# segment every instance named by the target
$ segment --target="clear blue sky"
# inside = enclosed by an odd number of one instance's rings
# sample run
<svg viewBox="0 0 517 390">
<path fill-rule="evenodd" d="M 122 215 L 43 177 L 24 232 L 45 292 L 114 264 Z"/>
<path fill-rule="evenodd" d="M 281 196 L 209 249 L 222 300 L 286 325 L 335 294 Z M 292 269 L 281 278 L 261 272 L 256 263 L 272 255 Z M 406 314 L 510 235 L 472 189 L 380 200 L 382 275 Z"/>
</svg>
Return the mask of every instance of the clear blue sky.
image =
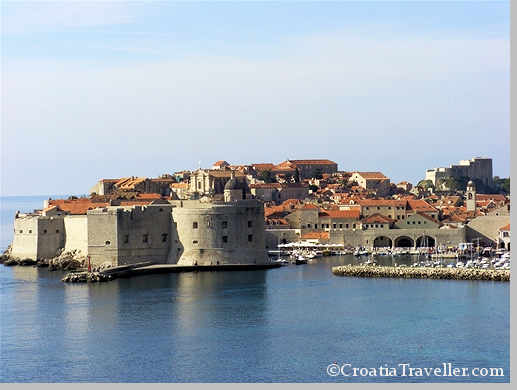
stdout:
<svg viewBox="0 0 517 390">
<path fill-rule="evenodd" d="M 416 182 L 425 176 L 425 169 L 449 164 L 481 155 L 494 158 L 494 174 L 507 177 L 510 171 L 509 120 L 509 2 L 355 2 L 301 3 L 285 2 L 237 2 L 233 3 L 91 2 L 41 3 L 2 2 L 2 196 L 59 193 L 85 193 L 99 179 L 133 175 L 152 176 L 209 165 L 222 158 L 232 163 L 279 162 L 289 158 L 328 158 L 337 162 L 342 170 L 380 170 L 397 182 L 403 180 Z"/>
</svg>

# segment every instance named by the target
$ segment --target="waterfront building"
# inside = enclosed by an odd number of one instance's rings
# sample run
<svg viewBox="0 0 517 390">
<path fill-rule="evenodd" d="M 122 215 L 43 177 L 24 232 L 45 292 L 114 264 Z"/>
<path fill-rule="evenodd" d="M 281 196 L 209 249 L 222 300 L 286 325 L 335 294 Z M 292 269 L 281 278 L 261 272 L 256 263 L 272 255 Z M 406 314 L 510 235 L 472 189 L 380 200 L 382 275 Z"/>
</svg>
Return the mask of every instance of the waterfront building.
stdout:
<svg viewBox="0 0 517 390">
<path fill-rule="evenodd" d="M 510 241 L 511 235 L 510 224 L 500 227 L 498 231 L 499 235 L 498 240 L 498 247 L 510 251 Z"/>
<path fill-rule="evenodd" d="M 235 193 L 231 193 L 230 202 L 192 200 L 178 201 L 159 199 L 138 205 L 133 202 L 121 202 L 116 206 L 103 202 L 95 202 L 86 199 L 57 202 L 62 206 L 52 204 L 42 210 L 27 214 L 17 214 L 14 223 L 14 238 L 12 244 L 12 257 L 40 259 L 56 257 L 61 251 L 77 251 L 84 256 L 89 256 L 93 264 L 109 263 L 114 266 L 150 261 L 156 263 L 190 265 L 262 264 L 267 262 L 264 239 L 264 208 L 260 201 L 240 197 Z"/>
</svg>

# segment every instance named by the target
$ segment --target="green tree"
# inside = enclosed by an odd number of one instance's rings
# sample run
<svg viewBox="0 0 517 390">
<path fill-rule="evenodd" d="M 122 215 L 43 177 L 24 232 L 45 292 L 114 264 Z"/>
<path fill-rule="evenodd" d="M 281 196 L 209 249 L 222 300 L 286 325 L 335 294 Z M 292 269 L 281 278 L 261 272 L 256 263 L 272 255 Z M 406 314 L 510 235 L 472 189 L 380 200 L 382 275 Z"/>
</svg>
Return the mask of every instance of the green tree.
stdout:
<svg viewBox="0 0 517 390">
<path fill-rule="evenodd" d="M 434 186 L 431 180 L 422 180 L 418 182 L 417 186 L 426 189 L 430 188 L 434 188 Z"/>
<path fill-rule="evenodd" d="M 258 174 L 258 178 L 266 183 L 275 183 L 276 181 L 275 174 L 274 176 L 270 170 L 265 170 L 263 171 L 262 171 Z"/>
</svg>

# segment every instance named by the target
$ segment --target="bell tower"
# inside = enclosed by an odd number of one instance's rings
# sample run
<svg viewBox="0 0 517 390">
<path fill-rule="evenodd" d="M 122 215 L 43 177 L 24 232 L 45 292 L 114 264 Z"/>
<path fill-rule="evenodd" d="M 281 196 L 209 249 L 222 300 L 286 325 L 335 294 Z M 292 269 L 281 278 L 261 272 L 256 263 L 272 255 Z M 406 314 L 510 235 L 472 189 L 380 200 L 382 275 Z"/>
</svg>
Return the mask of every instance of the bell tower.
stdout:
<svg viewBox="0 0 517 390">
<path fill-rule="evenodd" d="M 476 189 L 474 184 L 473 181 L 469 181 L 466 188 L 466 208 L 467 212 L 474 211 L 475 213 L 476 209 Z"/>
</svg>

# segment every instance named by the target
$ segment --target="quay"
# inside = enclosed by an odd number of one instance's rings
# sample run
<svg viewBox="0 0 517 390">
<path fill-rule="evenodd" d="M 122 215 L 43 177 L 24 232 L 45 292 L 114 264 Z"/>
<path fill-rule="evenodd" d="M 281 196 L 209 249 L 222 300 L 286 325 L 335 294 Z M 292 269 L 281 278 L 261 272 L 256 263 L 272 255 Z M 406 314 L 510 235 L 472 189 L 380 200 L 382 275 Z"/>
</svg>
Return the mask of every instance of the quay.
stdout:
<svg viewBox="0 0 517 390">
<path fill-rule="evenodd" d="M 332 267 L 332 274 L 339 276 L 363 277 L 374 278 L 402 278 L 409 279 L 413 278 L 420 279 L 442 279 L 465 280 L 480 280 L 510 282 L 510 270 L 479 269 L 471 268 L 443 268 L 421 267 L 397 267 L 366 265 L 345 265 L 341 266 Z"/>
<path fill-rule="evenodd" d="M 61 280 L 65 282 L 76 282 L 81 283 L 93 281 L 107 281 L 119 278 L 127 278 L 135 276 L 154 274 L 169 273 L 198 272 L 221 271 L 248 271 L 272 269 L 281 267 L 281 264 L 276 263 L 256 264 L 237 264 L 215 265 L 200 265 L 192 266 L 188 265 L 166 264 L 155 264 L 148 262 L 112 267 L 93 273 L 85 271 L 73 272 L 69 273 Z M 93 278 L 91 274 L 97 275 Z"/>
</svg>

